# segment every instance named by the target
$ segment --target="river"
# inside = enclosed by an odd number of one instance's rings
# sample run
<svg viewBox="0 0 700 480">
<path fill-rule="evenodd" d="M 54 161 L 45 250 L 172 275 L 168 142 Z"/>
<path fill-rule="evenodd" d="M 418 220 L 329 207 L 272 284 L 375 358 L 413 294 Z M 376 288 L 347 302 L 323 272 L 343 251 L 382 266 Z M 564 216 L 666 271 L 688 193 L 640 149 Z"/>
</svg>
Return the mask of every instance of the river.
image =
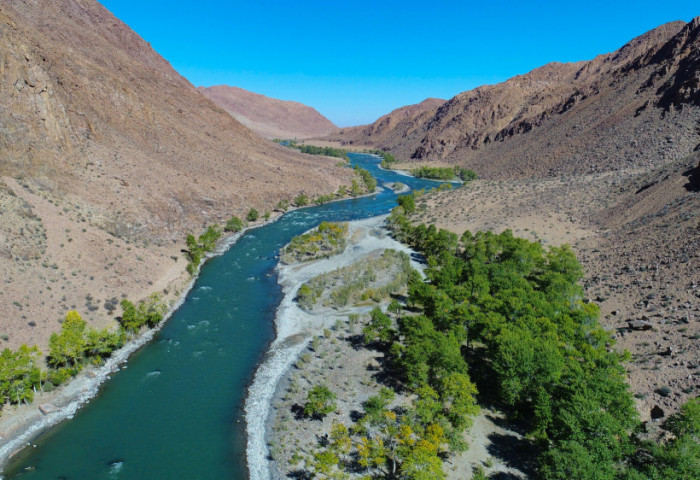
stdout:
<svg viewBox="0 0 700 480">
<path fill-rule="evenodd" d="M 378 179 L 381 191 L 373 196 L 345 200 L 289 212 L 275 222 L 250 230 L 222 255 L 211 259 L 203 266 L 200 277 L 182 305 L 150 343 L 135 354 L 102 388 L 99 394 L 74 417 L 41 435 L 6 467 L 4 478 L 28 480 L 49 479 L 112 479 L 147 480 L 248 479 L 245 460 L 246 438 L 243 406 L 247 387 L 251 382 L 256 368 L 274 337 L 274 316 L 281 299 L 281 290 L 275 277 L 276 253 L 293 237 L 324 221 L 345 221 L 366 218 L 387 213 L 396 205 L 396 195 L 384 184 L 399 181 L 413 189 L 432 188 L 440 183 L 405 176 L 379 168 L 377 156 L 350 154 L 352 164 L 366 168 Z"/>
</svg>

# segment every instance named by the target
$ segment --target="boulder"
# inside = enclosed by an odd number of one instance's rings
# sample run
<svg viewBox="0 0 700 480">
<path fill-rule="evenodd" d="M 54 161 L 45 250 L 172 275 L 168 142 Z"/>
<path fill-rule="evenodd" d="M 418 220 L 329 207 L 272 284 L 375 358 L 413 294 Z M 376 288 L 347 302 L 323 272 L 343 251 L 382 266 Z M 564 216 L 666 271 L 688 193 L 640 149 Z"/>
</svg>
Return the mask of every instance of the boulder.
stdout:
<svg viewBox="0 0 700 480">
<path fill-rule="evenodd" d="M 47 404 L 43 404 L 38 407 L 42 414 L 45 415 L 58 411 L 58 408 L 54 405 L 50 403 L 45 403 Z"/>
<path fill-rule="evenodd" d="M 631 320 L 626 323 L 628 323 L 628 327 L 633 330 L 642 330 L 640 331 L 649 330 L 653 328 L 653 327 L 652 323 L 644 320 Z"/>
</svg>

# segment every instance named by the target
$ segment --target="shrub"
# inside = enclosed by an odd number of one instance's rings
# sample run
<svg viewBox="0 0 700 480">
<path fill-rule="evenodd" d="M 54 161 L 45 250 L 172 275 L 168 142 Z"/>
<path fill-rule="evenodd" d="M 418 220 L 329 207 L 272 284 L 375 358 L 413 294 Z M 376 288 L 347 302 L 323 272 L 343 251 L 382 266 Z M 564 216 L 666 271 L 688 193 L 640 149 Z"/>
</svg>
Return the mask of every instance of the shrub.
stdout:
<svg viewBox="0 0 700 480">
<path fill-rule="evenodd" d="M 224 228 L 225 232 L 232 232 L 234 233 L 239 231 L 243 228 L 244 224 L 242 220 L 236 216 L 232 216 L 227 222 Z"/>
<path fill-rule="evenodd" d="M 256 221 L 259 217 L 259 213 L 256 209 L 252 208 L 251 208 L 247 214 L 246 218 L 247 218 L 248 221 Z"/>
<path fill-rule="evenodd" d="M 304 206 L 308 205 L 309 201 L 309 199 L 307 195 L 303 193 L 301 193 L 293 200 L 294 204 L 298 206 Z"/>
<path fill-rule="evenodd" d="M 337 408 L 335 402 L 336 396 L 327 386 L 319 384 L 311 389 L 308 394 L 306 403 L 304 404 L 303 411 L 306 416 L 312 418 L 322 418 L 333 411 Z"/>
</svg>

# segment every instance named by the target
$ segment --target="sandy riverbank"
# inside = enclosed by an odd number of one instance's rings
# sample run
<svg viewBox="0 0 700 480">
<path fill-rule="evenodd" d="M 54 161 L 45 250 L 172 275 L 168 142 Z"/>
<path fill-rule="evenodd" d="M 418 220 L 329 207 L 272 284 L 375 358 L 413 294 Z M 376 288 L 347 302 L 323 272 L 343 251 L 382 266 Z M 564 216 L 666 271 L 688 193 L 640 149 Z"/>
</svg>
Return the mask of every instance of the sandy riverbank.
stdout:
<svg viewBox="0 0 700 480">
<path fill-rule="evenodd" d="M 249 390 L 245 408 L 248 433 L 247 455 L 250 477 L 259 480 L 267 480 L 271 478 L 272 463 L 269 459 L 270 454 L 266 439 L 268 421 L 271 411 L 271 406 L 280 393 L 276 390 L 280 381 L 306 347 L 313 336 L 332 326 L 340 318 L 347 318 L 347 312 L 341 311 L 328 315 L 315 315 L 303 311 L 294 300 L 300 286 L 315 276 L 353 264 L 374 251 L 382 249 L 392 249 L 412 254 L 409 248 L 390 238 L 382 227 L 387 216 L 381 216 L 349 223 L 348 245 L 344 252 L 333 257 L 308 263 L 278 266 L 279 281 L 283 288 L 284 297 L 278 309 L 275 322 L 277 335 L 265 359 L 256 372 L 254 381 Z M 422 268 L 417 262 L 412 262 L 414 268 Z"/>
</svg>

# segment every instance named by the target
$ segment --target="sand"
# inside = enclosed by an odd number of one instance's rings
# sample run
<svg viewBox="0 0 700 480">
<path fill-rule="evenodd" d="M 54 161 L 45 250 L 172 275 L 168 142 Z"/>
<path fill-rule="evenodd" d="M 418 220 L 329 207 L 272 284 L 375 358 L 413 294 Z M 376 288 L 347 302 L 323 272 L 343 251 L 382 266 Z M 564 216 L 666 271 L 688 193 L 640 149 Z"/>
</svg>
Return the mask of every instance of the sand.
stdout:
<svg viewBox="0 0 700 480">
<path fill-rule="evenodd" d="M 409 253 L 413 253 L 409 248 L 390 238 L 382 228 L 387 216 L 381 216 L 349 223 L 348 246 L 344 252 L 333 257 L 308 263 L 285 265 L 278 266 L 279 281 L 283 288 L 284 297 L 278 309 L 275 321 L 277 335 L 266 357 L 256 373 L 248 394 L 245 407 L 248 436 L 247 455 L 250 477 L 259 480 L 267 480 L 271 478 L 270 452 L 266 440 L 266 429 L 272 406 L 276 399 L 277 386 L 282 378 L 309 343 L 312 337 L 324 329 L 332 326 L 339 315 L 320 316 L 307 313 L 299 308 L 294 300 L 298 289 L 301 285 L 317 275 L 350 265 L 376 250 L 388 248 Z M 412 261 L 413 268 L 421 270 L 421 265 Z"/>
</svg>

